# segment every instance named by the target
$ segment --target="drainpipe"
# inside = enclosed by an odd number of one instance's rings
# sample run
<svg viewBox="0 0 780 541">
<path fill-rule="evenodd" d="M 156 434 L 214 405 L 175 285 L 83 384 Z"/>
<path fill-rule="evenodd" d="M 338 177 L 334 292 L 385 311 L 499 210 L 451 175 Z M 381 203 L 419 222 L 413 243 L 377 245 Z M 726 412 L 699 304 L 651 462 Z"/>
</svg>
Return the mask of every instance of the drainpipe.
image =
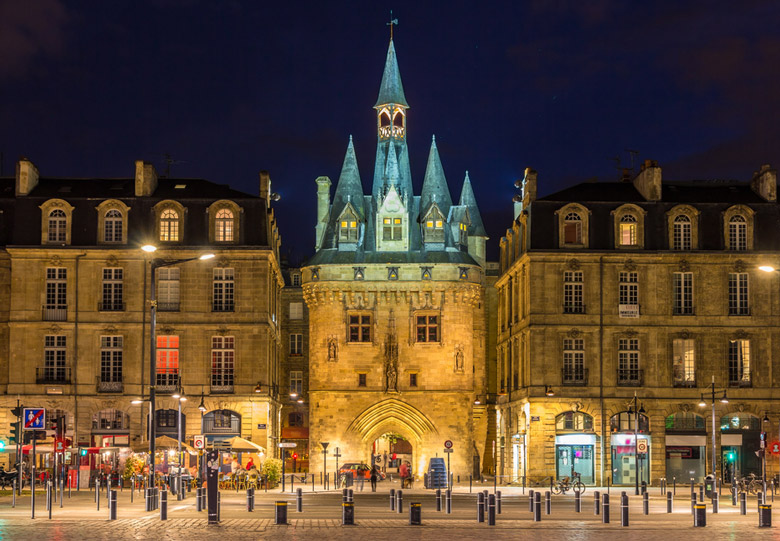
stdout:
<svg viewBox="0 0 780 541">
<path fill-rule="evenodd" d="M 605 462 L 606 458 L 604 454 L 605 450 L 604 439 L 605 441 L 605 414 L 604 395 L 603 372 L 603 341 L 604 337 L 603 318 L 603 260 L 603 254 L 599 260 L 599 353 L 598 357 L 599 361 L 599 396 L 601 423 L 600 452 L 601 458 L 600 477 L 601 475 L 600 485 L 604 487 Z"/>
<path fill-rule="evenodd" d="M 74 409 L 74 429 L 73 444 L 78 445 L 78 393 L 78 379 L 79 369 L 78 365 L 79 359 L 78 330 L 79 308 L 79 268 L 80 258 L 84 257 L 88 254 L 86 252 L 75 255 L 75 303 L 74 326 L 74 382 L 75 392 L 73 393 Z M 67 432 L 67 425 L 65 428 Z"/>
</svg>

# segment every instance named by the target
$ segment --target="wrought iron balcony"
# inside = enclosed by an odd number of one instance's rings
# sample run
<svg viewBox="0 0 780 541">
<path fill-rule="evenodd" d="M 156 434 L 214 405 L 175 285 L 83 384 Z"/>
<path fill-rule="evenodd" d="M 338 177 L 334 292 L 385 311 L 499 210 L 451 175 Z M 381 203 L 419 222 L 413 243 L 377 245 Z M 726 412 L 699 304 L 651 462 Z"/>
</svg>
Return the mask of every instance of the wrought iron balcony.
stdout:
<svg viewBox="0 0 780 541">
<path fill-rule="evenodd" d="M 586 310 L 585 304 L 564 304 L 563 307 L 563 312 L 569 314 L 584 314 Z"/>
<path fill-rule="evenodd" d="M 588 382 L 588 369 L 578 367 L 573 368 L 563 368 L 561 373 L 562 373 L 561 385 L 566 386 L 587 386 Z"/>
<path fill-rule="evenodd" d="M 643 370 L 639 369 L 617 369 L 617 386 L 641 386 L 644 384 L 643 379 Z"/>
<path fill-rule="evenodd" d="M 36 383 L 41 384 L 71 384 L 71 371 L 70 367 L 58 366 L 45 366 L 36 368 Z"/>
<path fill-rule="evenodd" d="M 118 301 L 110 300 L 112 301 L 104 301 L 98 301 L 98 311 L 102 311 L 105 312 L 109 311 L 113 312 L 125 310 L 125 303 Z"/>
<path fill-rule="evenodd" d="M 120 381 L 103 381 L 98 377 L 97 386 L 97 392 L 104 393 L 121 393 L 123 390 L 123 382 L 120 378 Z"/>
<path fill-rule="evenodd" d="M 59 307 L 43 305 L 42 310 L 42 321 L 67 321 L 67 307 Z"/>
<path fill-rule="evenodd" d="M 730 377 L 729 379 L 728 386 L 731 387 L 744 388 L 748 388 L 752 387 L 752 378 L 743 378 L 739 379 Z"/>
<path fill-rule="evenodd" d="M 172 393 L 178 390 L 179 386 L 179 374 L 157 374 L 157 378 L 155 390 L 159 393 Z"/>
<path fill-rule="evenodd" d="M 698 387 L 696 383 L 695 378 L 686 379 L 682 378 L 676 378 L 673 383 L 673 386 L 679 388 L 693 388 Z"/>
</svg>

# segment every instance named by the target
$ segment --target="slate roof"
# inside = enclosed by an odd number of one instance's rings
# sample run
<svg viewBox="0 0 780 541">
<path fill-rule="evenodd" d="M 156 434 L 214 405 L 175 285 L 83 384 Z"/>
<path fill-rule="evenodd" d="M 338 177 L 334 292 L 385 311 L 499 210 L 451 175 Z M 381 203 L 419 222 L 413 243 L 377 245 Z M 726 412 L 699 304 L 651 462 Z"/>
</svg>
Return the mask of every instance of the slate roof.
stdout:
<svg viewBox="0 0 780 541">
<path fill-rule="evenodd" d="M 408 108 L 409 106 L 405 97 L 399 69 L 398 66 L 393 42 L 391 38 L 389 45 L 384 70 L 377 101 L 375 107 L 382 105 L 391 103 L 401 105 Z"/>
<path fill-rule="evenodd" d="M 750 204 L 755 203 L 765 203 L 767 202 L 752 190 L 749 183 L 734 181 L 668 181 L 664 180 L 662 184 L 662 202 L 691 203 L 713 203 L 726 202 Z M 647 202 L 634 186 L 632 182 L 584 182 L 537 199 L 541 201 L 579 202 L 585 204 L 589 202 L 622 202 L 643 203 Z"/>
<path fill-rule="evenodd" d="M 468 208 L 471 222 L 468 233 L 473 236 L 488 237 L 479 211 L 467 171 L 465 177 L 460 199 L 460 205 Z"/>
<path fill-rule="evenodd" d="M 447 182 L 436 144 L 434 135 L 431 145 L 421 193 L 421 216 L 426 216 L 431 205 L 435 202 L 444 216 L 448 215 L 452 202 Z"/>
</svg>

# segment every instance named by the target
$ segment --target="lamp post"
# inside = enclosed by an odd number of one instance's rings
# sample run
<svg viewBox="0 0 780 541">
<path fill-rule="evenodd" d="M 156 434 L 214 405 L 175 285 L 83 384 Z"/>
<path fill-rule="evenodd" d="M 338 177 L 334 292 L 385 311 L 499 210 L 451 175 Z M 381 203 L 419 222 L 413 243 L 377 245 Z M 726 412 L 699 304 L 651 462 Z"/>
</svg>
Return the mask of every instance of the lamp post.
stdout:
<svg viewBox="0 0 780 541">
<path fill-rule="evenodd" d="M 716 393 L 723 392 L 720 402 L 726 404 L 728 403 L 727 393 L 725 389 L 715 389 L 715 377 L 713 374 L 711 385 L 711 394 L 712 438 L 712 469 L 713 481 L 716 477 L 716 467 L 717 463 L 716 454 L 716 425 L 715 404 L 716 400 L 715 397 Z M 701 408 L 706 406 L 702 393 L 699 405 Z M 732 478 L 732 483 L 735 481 Z"/>
<path fill-rule="evenodd" d="M 635 418 L 634 429 L 634 447 L 635 469 L 635 494 L 639 496 L 639 478 L 641 474 L 641 468 L 639 467 L 638 452 L 638 426 L 640 415 L 645 415 L 645 410 L 643 406 L 638 404 L 638 398 L 635 391 L 632 402 L 632 406 L 630 406 L 628 411 L 629 415 L 633 413 Z"/>
<path fill-rule="evenodd" d="M 213 258 L 215 254 L 205 254 L 198 257 L 179 259 L 166 259 L 156 258 L 151 260 L 150 265 L 150 338 L 149 389 L 149 396 L 151 417 L 149 434 L 150 461 L 149 484 L 154 487 L 155 451 L 155 443 L 156 435 L 154 415 L 155 409 L 156 365 L 156 315 L 157 309 L 156 286 L 156 269 L 196 260 L 204 260 Z M 144 245 L 141 249 L 149 254 L 156 251 L 157 247 L 150 245 Z"/>
<path fill-rule="evenodd" d="M 181 494 L 182 470 L 183 461 L 182 452 L 182 439 L 183 435 L 182 424 L 182 403 L 187 400 L 182 387 L 181 379 L 179 379 L 179 387 L 176 393 L 171 397 L 177 399 L 178 405 L 177 431 L 178 441 L 178 473 L 177 496 Z"/>
</svg>

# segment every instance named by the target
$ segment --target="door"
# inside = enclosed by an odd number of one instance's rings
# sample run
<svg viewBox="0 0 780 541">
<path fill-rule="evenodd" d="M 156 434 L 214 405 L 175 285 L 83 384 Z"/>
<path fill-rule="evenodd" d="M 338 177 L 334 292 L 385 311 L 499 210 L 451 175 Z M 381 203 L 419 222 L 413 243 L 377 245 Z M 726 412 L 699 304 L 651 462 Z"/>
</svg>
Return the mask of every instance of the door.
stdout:
<svg viewBox="0 0 780 541">
<path fill-rule="evenodd" d="M 594 484 L 593 445 L 556 445 L 556 474 L 558 479 L 565 477 L 572 477 L 575 472 L 580 474 L 583 484 Z"/>
<path fill-rule="evenodd" d="M 741 450 L 741 446 L 724 446 L 720 449 L 722 454 L 721 461 L 721 465 L 722 475 L 724 483 L 732 483 L 735 478 L 739 478 L 741 475 L 740 460 Z"/>
</svg>

